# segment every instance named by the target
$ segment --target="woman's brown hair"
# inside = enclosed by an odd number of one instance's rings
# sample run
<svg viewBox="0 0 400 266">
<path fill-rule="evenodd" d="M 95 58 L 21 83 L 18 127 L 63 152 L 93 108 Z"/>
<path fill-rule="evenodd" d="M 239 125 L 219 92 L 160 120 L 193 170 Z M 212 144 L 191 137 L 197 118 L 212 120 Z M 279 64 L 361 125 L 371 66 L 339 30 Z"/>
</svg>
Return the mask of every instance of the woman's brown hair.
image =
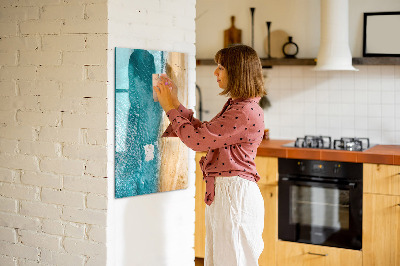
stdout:
<svg viewBox="0 0 400 266">
<path fill-rule="evenodd" d="M 227 70 L 228 78 L 228 83 L 227 88 L 222 91 L 219 95 L 227 95 L 233 98 L 244 98 L 261 97 L 266 95 L 263 78 L 261 62 L 255 50 L 248 46 L 244 45 L 234 45 L 227 48 L 223 48 L 217 52 L 214 59 L 216 63 L 222 65 Z"/>
</svg>

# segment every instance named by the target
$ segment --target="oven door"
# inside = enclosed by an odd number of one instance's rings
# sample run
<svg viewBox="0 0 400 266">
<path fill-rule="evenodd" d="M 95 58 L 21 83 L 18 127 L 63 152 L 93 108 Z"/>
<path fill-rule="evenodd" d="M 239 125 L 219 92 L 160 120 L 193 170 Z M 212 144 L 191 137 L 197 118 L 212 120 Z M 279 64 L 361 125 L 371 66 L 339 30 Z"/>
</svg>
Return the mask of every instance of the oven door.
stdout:
<svg viewBox="0 0 400 266">
<path fill-rule="evenodd" d="M 362 181 L 356 182 L 345 182 L 332 179 L 328 180 L 311 177 L 284 177 L 280 176 L 279 184 L 278 223 L 278 238 L 282 240 L 336 247 L 360 250 L 362 246 Z"/>
</svg>

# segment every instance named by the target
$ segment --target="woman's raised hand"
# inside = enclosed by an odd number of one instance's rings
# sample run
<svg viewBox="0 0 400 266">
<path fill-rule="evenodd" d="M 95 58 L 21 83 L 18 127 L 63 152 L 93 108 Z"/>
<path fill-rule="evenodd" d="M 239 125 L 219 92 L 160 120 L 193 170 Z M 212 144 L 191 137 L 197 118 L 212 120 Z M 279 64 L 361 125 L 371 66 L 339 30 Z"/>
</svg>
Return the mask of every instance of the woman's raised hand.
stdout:
<svg viewBox="0 0 400 266">
<path fill-rule="evenodd" d="M 178 99 L 178 89 L 174 82 L 165 74 L 161 74 L 160 77 L 161 82 L 166 83 L 170 86 L 171 91 L 171 95 L 173 103 L 175 108 L 178 108 L 180 104 L 179 100 Z"/>
<path fill-rule="evenodd" d="M 166 112 L 177 107 L 174 106 L 174 97 L 172 93 L 172 81 L 168 78 L 164 76 L 160 77 L 156 87 L 155 85 L 152 89 L 156 92 L 158 100 L 161 106 L 164 110 Z"/>
</svg>

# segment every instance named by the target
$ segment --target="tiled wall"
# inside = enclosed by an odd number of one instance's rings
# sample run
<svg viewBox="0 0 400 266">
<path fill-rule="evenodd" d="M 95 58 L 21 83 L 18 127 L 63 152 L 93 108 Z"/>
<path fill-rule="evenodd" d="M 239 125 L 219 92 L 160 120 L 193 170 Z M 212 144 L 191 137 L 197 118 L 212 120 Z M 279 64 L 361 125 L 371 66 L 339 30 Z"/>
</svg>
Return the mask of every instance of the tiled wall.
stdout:
<svg viewBox="0 0 400 266">
<path fill-rule="evenodd" d="M 270 129 L 270 138 L 281 139 L 292 139 L 307 134 L 328 135 L 334 138 L 347 137 L 370 137 L 371 143 L 382 144 L 400 144 L 400 66 L 375 66 L 357 65 L 358 72 L 337 71 L 331 72 L 316 72 L 312 70 L 312 66 L 275 66 L 271 69 L 263 70 L 267 77 L 265 82 L 268 92 L 268 97 L 272 105 L 269 109 L 264 111 L 266 127 Z M 214 66 L 198 66 L 197 71 L 197 84 L 201 87 L 202 93 L 203 110 L 210 111 L 203 114 L 203 120 L 209 120 L 218 112 L 226 101 L 225 97 L 217 95 L 220 90 L 213 75 Z"/>
</svg>

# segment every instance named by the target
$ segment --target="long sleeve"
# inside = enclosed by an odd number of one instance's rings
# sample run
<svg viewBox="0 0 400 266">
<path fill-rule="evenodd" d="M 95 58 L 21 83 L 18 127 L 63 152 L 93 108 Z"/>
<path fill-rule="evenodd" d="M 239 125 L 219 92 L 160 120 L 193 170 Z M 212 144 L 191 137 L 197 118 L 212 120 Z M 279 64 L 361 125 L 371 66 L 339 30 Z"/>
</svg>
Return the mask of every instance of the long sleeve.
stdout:
<svg viewBox="0 0 400 266">
<path fill-rule="evenodd" d="M 198 151 L 204 151 L 210 149 L 225 147 L 226 148 L 230 145 L 247 141 L 243 139 L 245 131 L 248 130 L 247 126 L 248 116 L 241 110 L 232 108 L 226 110 L 222 115 L 209 122 L 199 123 L 199 119 L 192 122 L 181 114 L 176 108 L 168 111 L 167 116 L 171 122 L 172 130 L 181 140 L 184 144 L 193 150 Z"/>
<path fill-rule="evenodd" d="M 190 121 L 193 125 L 196 128 L 201 125 L 202 122 L 198 119 L 194 117 L 193 116 L 194 113 L 193 110 L 185 108 L 181 103 L 180 105 L 177 110 L 178 110 L 179 114 Z M 161 137 L 177 137 L 177 136 L 172 128 L 172 125 L 171 122 L 164 132 Z"/>
</svg>

